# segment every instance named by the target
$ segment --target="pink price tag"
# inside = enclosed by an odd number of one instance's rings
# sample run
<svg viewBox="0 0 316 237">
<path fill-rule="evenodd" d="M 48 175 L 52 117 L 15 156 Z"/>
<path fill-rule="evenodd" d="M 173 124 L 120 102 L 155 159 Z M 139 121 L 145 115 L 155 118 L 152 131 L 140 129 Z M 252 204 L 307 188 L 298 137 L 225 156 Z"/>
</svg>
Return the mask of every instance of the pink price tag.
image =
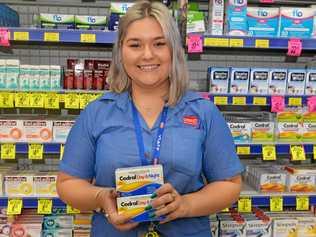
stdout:
<svg viewBox="0 0 316 237">
<path fill-rule="evenodd" d="M 191 53 L 202 53 L 203 51 L 203 44 L 201 35 L 189 35 L 188 38 L 188 52 Z"/>
<path fill-rule="evenodd" d="M 285 100 L 283 96 L 272 96 L 271 99 L 271 112 L 280 112 L 284 110 L 285 106 Z"/>
<path fill-rule="evenodd" d="M 302 49 L 302 40 L 300 39 L 289 39 L 288 44 L 288 50 L 287 55 L 290 56 L 295 56 L 297 57 L 301 55 Z"/>
<path fill-rule="evenodd" d="M 311 112 L 316 112 L 316 96 L 311 96 L 313 97 L 309 97 L 307 103 L 308 107 L 308 111 Z"/>
<path fill-rule="evenodd" d="M 274 0 L 261 0 L 258 2 L 263 3 L 274 3 Z"/>
<path fill-rule="evenodd" d="M 10 47 L 8 46 L 10 46 L 9 37 L 9 32 L 8 30 L 4 28 L 0 28 L 0 46 Z"/>
</svg>

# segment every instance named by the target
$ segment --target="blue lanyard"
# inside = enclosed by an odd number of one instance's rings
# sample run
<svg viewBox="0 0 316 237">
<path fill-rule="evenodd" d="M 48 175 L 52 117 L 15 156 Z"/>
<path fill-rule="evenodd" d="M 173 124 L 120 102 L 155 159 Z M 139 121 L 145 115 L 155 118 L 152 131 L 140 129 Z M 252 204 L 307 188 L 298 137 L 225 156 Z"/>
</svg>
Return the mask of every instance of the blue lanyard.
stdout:
<svg viewBox="0 0 316 237">
<path fill-rule="evenodd" d="M 140 123 L 138 112 L 133 102 L 132 101 L 133 118 L 135 129 L 135 133 L 136 135 L 139 152 L 140 159 L 143 166 L 149 164 L 146 158 L 145 157 L 145 151 L 143 138 L 142 133 L 142 129 Z M 153 152 L 153 164 L 155 165 L 159 163 L 160 153 L 161 143 L 164 130 L 167 117 L 168 109 L 168 107 L 164 106 L 161 117 L 157 134 L 157 137 L 155 141 Z"/>
</svg>

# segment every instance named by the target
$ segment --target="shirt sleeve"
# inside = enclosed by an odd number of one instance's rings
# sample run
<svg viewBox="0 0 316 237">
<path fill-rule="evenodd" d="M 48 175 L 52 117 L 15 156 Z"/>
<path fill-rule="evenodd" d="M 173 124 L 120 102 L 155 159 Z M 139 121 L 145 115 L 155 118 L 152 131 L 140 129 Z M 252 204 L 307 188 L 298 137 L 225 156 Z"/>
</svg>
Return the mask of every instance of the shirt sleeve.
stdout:
<svg viewBox="0 0 316 237">
<path fill-rule="evenodd" d="M 64 151 L 63 158 L 61 162 L 59 167 L 60 171 L 79 178 L 86 179 L 92 179 L 95 175 L 95 140 L 92 135 L 92 123 L 93 125 L 92 116 L 92 112 L 87 109 L 91 106 L 88 106 L 78 117 L 67 138 Z"/>
<path fill-rule="evenodd" d="M 208 182 L 223 180 L 237 175 L 243 172 L 244 168 L 239 159 L 237 153 L 236 155 L 235 147 L 231 133 L 229 129 L 225 120 L 220 112 L 214 104 L 208 101 L 207 108 L 203 111 L 207 111 L 205 116 L 206 118 L 206 136 L 204 145 L 203 168 L 203 172 Z"/>
</svg>

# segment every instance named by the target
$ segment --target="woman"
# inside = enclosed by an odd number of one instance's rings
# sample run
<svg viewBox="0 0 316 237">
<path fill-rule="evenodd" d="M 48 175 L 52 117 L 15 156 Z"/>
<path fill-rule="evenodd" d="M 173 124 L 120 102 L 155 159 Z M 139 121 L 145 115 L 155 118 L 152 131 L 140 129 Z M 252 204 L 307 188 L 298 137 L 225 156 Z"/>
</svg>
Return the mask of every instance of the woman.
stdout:
<svg viewBox="0 0 316 237">
<path fill-rule="evenodd" d="M 117 214 L 114 173 L 117 168 L 138 166 L 158 161 L 163 167 L 165 183 L 154 193 L 151 207 L 156 217 L 164 215 L 166 219 L 153 227 L 162 236 L 179 236 L 207 237 L 211 236 L 208 215 L 219 211 L 235 202 L 239 195 L 241 184 L 240 174 L 243 169 L 237 157 L 229 129 L 220 113 L 212 103 L 195 93 L 187 91 L 188 73 L 177 27 L 165 6 L 159 2 L 140 1 L 130 8 L 125 16 L 120 20 L 118 38 L 113 50 L 113 59 L 109 76 L 109 80 L 111 91 L 88 105 L 78 118 L 68 137 L 57 183 L 58 192 L 62 200 L 81 210 L 94 210 L 101 208 L 107 214 L 95 213 L 93 219 L 92 236 L 108 236 L 113 237 L 141 236 L 154 226 L 148 223 L 130 223 L 130 217 Z M 163 119 L 163 133 L 157 137 Z M 160 153 L 154 157 L 156 147 L 161 148 Z"/>
</svg>

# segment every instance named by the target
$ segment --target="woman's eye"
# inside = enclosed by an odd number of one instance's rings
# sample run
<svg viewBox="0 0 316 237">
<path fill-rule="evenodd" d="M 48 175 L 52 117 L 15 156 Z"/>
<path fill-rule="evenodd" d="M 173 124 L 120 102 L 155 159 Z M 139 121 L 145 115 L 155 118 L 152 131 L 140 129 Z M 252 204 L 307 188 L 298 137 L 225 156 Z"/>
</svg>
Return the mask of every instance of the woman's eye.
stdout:
<svg viewBox="0 0 316 237">
<path fill-rule="evenodd" d="M 137 44 L 131 44 L 128 46 L 135 48 L 139 47 L 141 45 Z"/>
<path fill-rule="evenodd" d="M 164 42 L 157 42 L 155 45 L 158 47 L 165 46 L 167 44 Z"/>
</svg>

